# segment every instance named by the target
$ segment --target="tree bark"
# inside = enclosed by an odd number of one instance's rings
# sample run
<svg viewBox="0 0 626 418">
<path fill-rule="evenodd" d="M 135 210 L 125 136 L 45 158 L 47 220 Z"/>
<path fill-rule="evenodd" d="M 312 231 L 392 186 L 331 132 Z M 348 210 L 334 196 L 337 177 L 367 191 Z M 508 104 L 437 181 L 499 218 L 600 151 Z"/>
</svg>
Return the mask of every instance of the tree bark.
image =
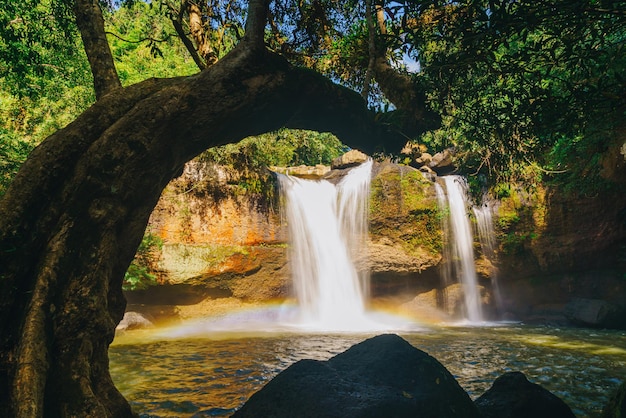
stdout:
<svg viewBox="0 0 626 418">
<path fill-rule="evenodd" d="M 202 3 L 202 6 L 192 1 L 187 1 L 186 4 L 191 33 L 198 46 L 198 53 L 203 59 L 207 66 L 213 65 L 218 60 L 217 56 L 205 34 L 205 29 L 202 20 L 203 9 L 207 7 L 205 3 Z"/>
<path fill-rule="evenodd" d="M 202 72 L 207 66 L 203 58 L 200 56 L 193 43 L 187 36 L 182 25 L 182 21 L 185 9 L 185 3 L 183 2 L 179 11 L 176 18 L 171 17 L 171 21 L 176 32 L 179 37 L 190 54 L 196 65 Z"/>
<path fill-rule="evenodd" d="M 104 29 L 104 21 L 98 0 L 74 0 L 73 8 L 77 23 L 94 79 L 94 87 L 97 100 L 99 100 L 106 94 L 121 87 L 121 84 L 115 68 L 113 59 Z"/>
<path fill-rule="evenodd" d="M 374 0 L 365 0 L 365 10 L 368 33 L 368 65 L 365 74 L 361 95 L 365 101 L 368 101 L 370 89 L 370 86 L 373 76 L 374 67 L 377 55 L 376 50 L 376 37 L 373 13 L 373 4 Z"/>
<path fill-rule="evenodd" d="M 258 39 L 250 38 L 209 69 L 188 78 L 151 80 L 107 94 L 70 125 L 48 138 L 31 153 L 0 204 L 0 415 L 22 417 L 62 416 L 117 417 L 133 416 L 129 405 L 113 384 L 108 369 L 108 348 L 126 305 L 121 289 L 124 274 L 141 240 L 150 215 L 165 185 L 182 171 L 183 164 L 207 148 L 284 127 L 333 132 L 347 144 L 371 153 L 378 144 L 399 151 L 405 139 L 375 123 L 359 94 L 340 87 L 313 72 L 292 67 L 280 57 L 258 47 Z"/>
<path fill-rule="evenodd" d="M 259 49 L 264 47 L 264 43 L 265 27 L 267 23 L 269 10 L 268 11 L 270 0 L 256 0 L 249 2 L 247 19 L 246 20 L 245 33 L 241 42 L 249 45 L 249 48 L 254 49 Z"/>
</svg>

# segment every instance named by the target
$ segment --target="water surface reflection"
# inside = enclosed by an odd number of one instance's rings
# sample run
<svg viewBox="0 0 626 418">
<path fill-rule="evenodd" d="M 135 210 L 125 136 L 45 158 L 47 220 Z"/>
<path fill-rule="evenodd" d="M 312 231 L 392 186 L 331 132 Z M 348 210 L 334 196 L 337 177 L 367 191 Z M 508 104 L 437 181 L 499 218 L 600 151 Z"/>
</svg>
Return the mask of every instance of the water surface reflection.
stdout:
<svg viewBox="0 0 626 418">
<path fill-rule="evenodd" d="M 195 417 L 228 416 L 269 380 L 292 363 L 304 358 L 324 360 L 373 335 L 364 334 L 238 333 L 216 333 L 199 338 L 151 340 L 138 332 L 117 338 L 110 350 L 111 373 L 117 386 L 142 417 Z M 511 325 L 507 326 L 431 328 L 417 332 L 399 333 L 411 344 L 437 358 L 455 377 L 473 399 L 489 388 L 495 378 L 505 372 L 517 370 L 524 372 L 530 380 L 547 388 L 567 402 L 578 418 L 591 417 L 599 414 L 609 395 L 626 376 L 626 333 L 622 332 Z"/>
</svg>

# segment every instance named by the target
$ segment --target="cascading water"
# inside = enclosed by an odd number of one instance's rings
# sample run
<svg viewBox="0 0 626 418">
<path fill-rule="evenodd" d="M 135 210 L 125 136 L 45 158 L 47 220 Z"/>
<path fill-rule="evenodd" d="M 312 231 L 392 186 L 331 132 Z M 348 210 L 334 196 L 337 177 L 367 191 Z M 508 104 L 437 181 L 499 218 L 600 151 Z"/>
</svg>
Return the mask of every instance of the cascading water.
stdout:
<svg viewBox="0 0 626 418">
<path fill-rule="evenodd" d="M 452 264 L 454 260 L 454 246 L 449 242 L 451 241 L 450 224 L 449 216 L 441 216 L 441 224 L 443 235 L 443 261 L 441 267 L 441 272 L 444 288 L 453 284 L 452 269 Z M 444 213 L 448 214 L 447 207 L 448 209 L 448 203 L 445 191 L 439 183 L 434 183 L 438 205 L 441 210 L 446 209 Z"/>
<path fill-rule="evenodd" d="M 483 321 L 480 293 L 478 288 L 476 271 L 474 261 L 473 236 L 467 213 L 467 183 L 463 177 L 455 175 L 443 176 L 443 179 L 446 187 L 447 205 L 449 209 L 450 241 L 450 267 L 462 287 L 465 301 L 466 317 L 470 322 L 479 322 Z"/>
<path fill-rule="evenodd" d="M 370 281 L 369 268 L 367 268 L 367 244 L 369 231 L 368 216 L 372 161 L 368 161 L 353 169 L 338 185 L 340 233 L 345 241 L 353 264 L 359 263 L 361 267 L 358 272 L 363 302 L 369 299 Z"/>
<path fill-rule="evenodd" d="M 492 289 L 497 310 L 502 313 L 502 299 L 499 287 L 497 269 L 492 265 L 495 261 L 496 255 L 495 251 L 496 245 L 495 235 L 493 225 L 493 218 L 494 208 L 492 203 L 484 196 L 482 206 L 473 206 L 473 211 L 476 218 L 477 228 L 483 254 L 492 264 L 490 274 Z"/>
<path fill-rule="evenodd" d="M 363 252 L 367 231 L 367 208 L 372 162 L 368 161 L 351 170 L 336 187 L 328 181 L 311 181 L 283 175 L 279 175 L 280 186 L 286 200 L 286 214 L 290 236 L 290 257 L 295 295 L 300 309 L 300 322 L 315 328 L 330 330 L 358 330 L 370 321 L 365 316 L 365 297 L 367 290 L 366 275 L 359 277 L 351 254 Z"/>
</svg>

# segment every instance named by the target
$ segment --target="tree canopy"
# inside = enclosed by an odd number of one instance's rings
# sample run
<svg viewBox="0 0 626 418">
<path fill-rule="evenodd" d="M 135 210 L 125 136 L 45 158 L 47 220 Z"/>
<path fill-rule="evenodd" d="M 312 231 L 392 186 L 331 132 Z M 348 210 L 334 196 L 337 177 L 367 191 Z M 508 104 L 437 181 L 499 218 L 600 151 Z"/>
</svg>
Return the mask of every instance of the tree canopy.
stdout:
<svg viewBox="0 0 626 418">
<path fill-rule="evenodd" d="M 575 176 L 597 164 L 597 154 L 606 150 L 612 132 L 623 120 L 626 96 L 623 74 L 626 64 L 624 49 L 626 21 L 624 2 L 580 1 L 517 1 L 513 2 L 468 2 L 442 9 L 433 9 L 422 17 L 426 31 L 416 32 L 417 55 L 423 59 L 424 76 L 431 86 L 432 101 L 445 116 L 443 130 L 429 134 L 429 140 L 442 144 L 459 145 L 462 151 L 473 153 L 475 169 L 487 167 L 498 175 L 510 175 L 511 169 L 521 164 L 536 163 L 553 170 L 571 169 Z M 582 156 L 587 161 L 577 161 Z"/>
<path fill-rule="evenodd" d="M 455 147 L 468 173 L 484 173 L 495 179 L 513 177 L 532 163 L 548 172 L 567 172 L 562 178 L 579 179 L 581 171 L 594 173 L 599 154 L 605 150 L 615 124 L 624 118 L 624 28 L 626 20 L 623 1 L 576 0 L 516 1 L 397 1 L 334 2 L 318 0 L 270 2 L 265 38 L 266 47 L 284 57 L 294 65 L 309 68 L 364 95 L 382 122 L 397 125 L 407 139 L 425 143 L 434 151 L 444 147 Z M 151 76 L 166 77 L 192 74 L 217 62 L 243 38 L 247 2 L 208 2 L 185 0 L 158 0 L 151 2 L 126 1 L 104 4 L 105 23 L 117 73 L 123 85 L 133 84 Z M 13 97 L 35 99 L 44 95 L 47 100 L 78 103 L 62 122 L 51 125 L 56 130 L 92 102 L 93 97 L 86 88 L 92 77 L 84 54 L 79 47 L 78 30 L 69 3 L 58 0 L 11 3 L 1 14 L 3 51 L 0 62 L 3 91 Z M 17 144 L 5 153 L 7 162 L 16 159 L 8 154 L 24 152 L 52 131 L 46 130 L 27 147 L 17 143 L 25 132 L 5 124 L 6 144 Z M 22 109 L 38 108 L 26 105 Z"/>
</svg>

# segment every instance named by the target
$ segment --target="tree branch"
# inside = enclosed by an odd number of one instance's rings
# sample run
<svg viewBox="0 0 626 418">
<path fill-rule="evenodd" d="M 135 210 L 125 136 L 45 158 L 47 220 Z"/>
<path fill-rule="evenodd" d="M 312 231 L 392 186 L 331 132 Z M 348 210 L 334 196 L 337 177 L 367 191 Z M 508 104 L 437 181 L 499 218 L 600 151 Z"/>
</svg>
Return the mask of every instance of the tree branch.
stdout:
<svg viewBox="0 0 626 418">
<path fill-rule="evenodd" d="M 103 96 L 112 91 L 121 88 L 121 83 L 117 74 L 109 45 L 106 36 L 104 28 L 104 21 L 100 7 L 97 0 L 74 0 L 73 8 L 77 23 L 94 79 L 94 87 L 97 100 L 100 100 Z"/>
<path fill-rule="evenodd" d="M 160 42 L 166 42 L 170 39 L 172 35 L 168 34 L 166 38 L 158 39 L 150 37 L 146 37 L 141 39 L 136 40 L 132 40 L 126 39 L 119 35 L 113 32 L 107 31 L 105 31 L 105 34 L 113 36 L 121 40 L 122 41 L 130 43 L 142 43 L 146 41 L 162 43 Z"/>
<path fill-rule="evenodd" d="M 265 28 L 269 11 L 269 6 L 270 0 L 250 0 L 249 3 L 244 36 L 241 42 L 249 45 L 248 47 L 254 50 L 265 48 L 264 37 Z"/>
<path fill-rule="evenodd" d="M 186 1 L 187 11 L 189 18 L 189 22 L 191 33 L 195 40 L 197 45 L 198 53 L 203 59 L 207 67 L 208 66 L 213 65 L 218 59 L 217 55 L 212 48 L 210 43 L 205 35 L 202 19 L 202 8 L 206 8 L 206 2 L 201 6 L 192 1 Z"/>
<path fill-rule="evenodd" d="M 368 51 L 369 59 L 362 88 L 361 95 L 366 102 L 367 102 L 369 96 L 370 86 L 373 77 L 373 73 L 376 59 L 376 38 L 374 21 L 372 9 L 373 9 L 373 0 L 366 0 L 365 4 L 366 8 L 365 10 L 368 33 Z"/>
<path fill-rule="evenodd" d="M 182 26 L 182 20 L 185 8 L 187 2 L 183 1 L 177 15 L 176 19 L 172 18 L 171 20 L 174 28 L 176 32 L 190 54 L 197 66 L 201 71 L 206 68 L 206 64 L 204 60 L 200 56 L 193 43 L 187 36 Z"/>
</svg>

